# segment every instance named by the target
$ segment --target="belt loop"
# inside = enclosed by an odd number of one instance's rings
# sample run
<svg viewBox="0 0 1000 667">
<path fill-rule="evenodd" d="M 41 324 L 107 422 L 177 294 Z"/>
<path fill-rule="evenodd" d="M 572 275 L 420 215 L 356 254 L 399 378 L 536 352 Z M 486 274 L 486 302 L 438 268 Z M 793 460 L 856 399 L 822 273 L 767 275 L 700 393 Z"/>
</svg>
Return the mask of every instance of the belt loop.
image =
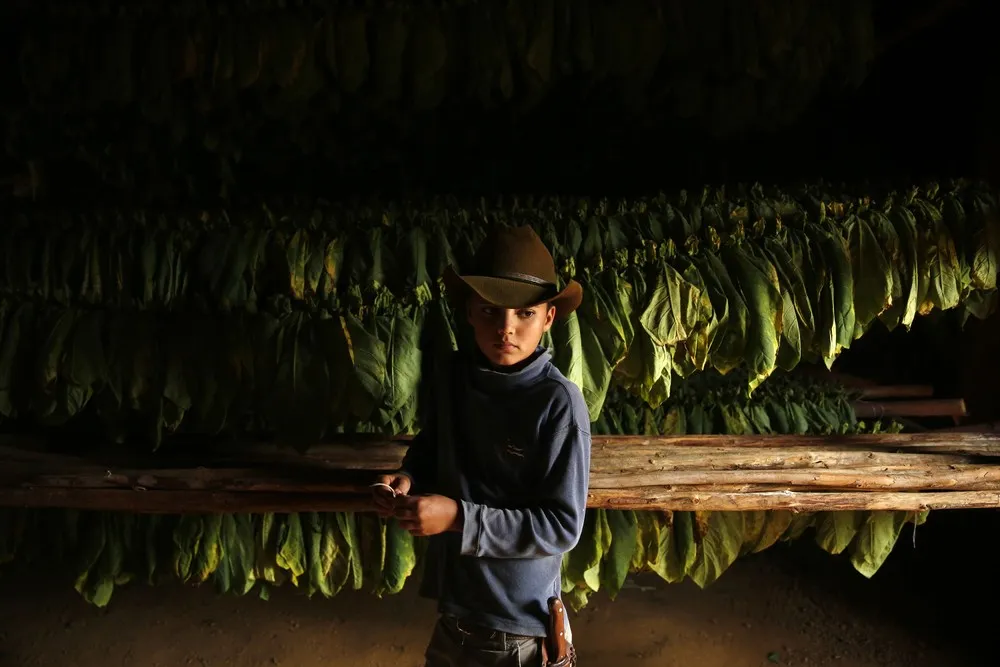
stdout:
<svg viewBox="0 0 1000 667">
<path fill-rule="evenodd" d="M 464 647 L 465 645 L 466 638 L 470 633 L 462 628 L 461 625 L 460 619 L 456 618 L 454 621 L 456 629 L 460 632 L 461 636 L 461 646 Z"/>
</svg>

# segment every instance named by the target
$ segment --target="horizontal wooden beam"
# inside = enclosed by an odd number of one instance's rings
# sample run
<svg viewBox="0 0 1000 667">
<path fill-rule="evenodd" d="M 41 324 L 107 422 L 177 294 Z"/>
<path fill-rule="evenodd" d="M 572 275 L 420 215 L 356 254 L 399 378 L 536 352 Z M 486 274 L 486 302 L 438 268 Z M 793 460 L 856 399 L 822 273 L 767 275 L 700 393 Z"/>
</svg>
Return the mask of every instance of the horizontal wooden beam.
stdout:
<svg viewBox="0 0 1000 667">
<path fill-rule="evenodd" d="M 748 449 L 767 448 L 792 448 L 802 451 L 860 451 L 883 452 L 920 452 L 995 457 L 1000 456 L 1000 432 L 980 432 L 946 433 L 931 431 L 918 433 L 911 433 L 804 435 L 727 435 L 665 436 L 592 436 L 592 448 L 619 448 L 623 453 L 635 447 L 707 447 Z"/>
<path fill-rule="evenodd" d="M 612 509 L 693 511 L 755 511 L 788 510 L 799 512 L 819 512 L 857 510 L 868 511 L 914 511 L 955 509 L 1000 508 L 1000 491 L 915 492 L 819 492 L 780 490 L 757 492 L 684 491 L 643 489 L 641 493 L 634 492 L 591 494 L 588 503 L 589 507 Z"/>
<path fill-rule="evenodd" d="M 593 491 L 588 496 L 588 508 L 648 510 L 701 511 L 759 511 L 782 510 L 817 512 L 851 510 L 902 510 L 911 511 L 982 508 L 1000 508 L 1000 491 L 910 492 L 822 492 L 791 490 L 745 491 L 666 490 L 652 488 L 619 492 Z M 144 491 L 109 489 L 1 489 L 0 507 L 71 508 L 86 510 L 154 514 L 206 514 L 229 513 L 375 511 L 369 496 L 296 493 L 199 491 Z"/>
<path fill-rule="evenodd" d="M 945 489 L 962 490 L 1000 491 L 1000 465 L 974 466 L 961 466 L 954 465 L 920 470 L 889 470 L 879 467 L 831 469 L 753 470 L 695 470 L 591 474 L 590 489 L 628 489 L 669 485 L 675 487 L 691 485 L 707 486 L 714 485 L 765 484 L 775 486 L 788 486 L 865 491 L 872 490 L 900 490 L 919 491 Z"/>
<path fill-rule="evenodd" d="M 934 393 L 933 387 L 929 385 L 875 385 L 861 389 L 859 397 L 863 400 L 874 400 L 891 398 L 895 399 L 900 398 L 931 398 Z"/>
<path fill-rule="evenodd" d="M 872 402 L 863 400 L 854 402 L 853 407 L 857 418 L 862 420 L 901 417 L 958 417 L 967 416 L 967 408 L 964 399 L 958 398 L 942 398 L 940 399 L 925 399 L 903 400 Z"/>
<path fill-rule="evenodd" d="M 370 495 L 258 492 L 161 490 L 33 488 L 29 489 L 0 489 L 0 507 L 65 508 L 98 511 L 115 511 L 146 514 L 195 514 L 293 512 L 315 511 L 319 512 L 374 511 Z"/>
<path fill-rule="evenodd" d="M 846 509 L 897 509 L 993 507 L 1000 488 L 1000 433 L 923 433 L 907 434 L 804 436 L 593 436 L 589 506 L 652 509 L 797 509 L 815 511 Z M 0 448 L 0 507 L 65 507 L 146 513 L 327 511 L 370 510 L 368 486 L 378 473 L 397 468 L 409 439 L 364 437 L 310 447 L 304 453 L 266 443 L 237 443 L 220 450 L 201 449 L 206 465 L 179 464 L 169 450 L 144 459 L 157 465 L 131 467 L 70 455 L 13 447 L 9 438 Z"/>
<path fill-rule="evenodd" d="M 592 435 L 592 449 L 596 456 L 604 449 L 614 449 L 615 455 L 644 448 L 679 451 L 683 448 L 703 448 L 719 450 L 744 451 L 759 449 L 794 450 L 801 454 L 809 452 L 917 452 L 989 457 L 1000 457 L 1000 429 L 963 432 L 948 429 L 916 433 L 828 435 L 675 435 L 659 436 L 637 435 Z M 168 441 L 153 455 L 128 454 L 122 462 L 109 459 L 106 463 L 120 466 L 151 467 L 174 465 L 233 466 L 265 464 L 285 464 L 298 467 L 314 466 L 343 470 L 392 470 L 399 466 L 409 444 L 410 436 L 377 436 L 365 434 L 335 436 L 301 450 L 279 443 L 253 441 L 220 443 L 204 438 L 186 438 Z M 8 436 L 0 437 L 0 461 L 33 461 L 55 465 L 85 462 L 85 457 L 39 450 L 45 445 L 35 437 Z"/>
</svg>

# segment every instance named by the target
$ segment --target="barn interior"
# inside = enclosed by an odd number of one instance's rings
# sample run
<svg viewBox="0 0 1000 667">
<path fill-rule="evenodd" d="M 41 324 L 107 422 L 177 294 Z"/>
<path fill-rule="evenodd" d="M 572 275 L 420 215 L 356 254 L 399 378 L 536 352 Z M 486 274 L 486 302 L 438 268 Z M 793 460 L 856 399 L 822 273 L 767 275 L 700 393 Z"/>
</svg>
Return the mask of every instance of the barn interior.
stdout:
<svg viewBox="0 0 1000 667">
<path fill-rule="evenodd" d="M 585 665 L 996 665 L 991 616 L 978 608 L 1000 593 L 993 570 L 999 507 L 1000 337 L 996 282 L 1000 251 L 1000 56 L 991 38 L 998 10 L 987 0 L 754 0 L 472 0 L 351 2 L 330 0 L 17 0 L 0 7 L 0 96 L 5 144 L 0 168 L 0 665 L 420 665 L 435 609 L 416 595 L 422 545 L 370 515 L 363 476 L 390 467 L 430 402 L 417 384 L 441 350 L 462 342 L 462 324 L 443 304 L 440 269 L 467 260 L 490 224 L 532 224 L 550 244 L 563 278 L 577 277 L 599 297 L 548 339 L 563 370 L 582 384 L 600 445 L 620 456 L 675 455 L 686 437 L 726 437 L 749 452 L 774 436 L 809 463 L 620 470 L 605 456 L 586 534 L 565 562 L 563 585 Z M 744 255 L 771 268 L 775 279 L 753 295 L 746 275 L 725 286 Z M 661 288 L 672 319 L 648 305 Z M 857 450 L 887 463 L 855 464 Z M 832 471 L 817 451 L 847 462 Z"/>
</svg>

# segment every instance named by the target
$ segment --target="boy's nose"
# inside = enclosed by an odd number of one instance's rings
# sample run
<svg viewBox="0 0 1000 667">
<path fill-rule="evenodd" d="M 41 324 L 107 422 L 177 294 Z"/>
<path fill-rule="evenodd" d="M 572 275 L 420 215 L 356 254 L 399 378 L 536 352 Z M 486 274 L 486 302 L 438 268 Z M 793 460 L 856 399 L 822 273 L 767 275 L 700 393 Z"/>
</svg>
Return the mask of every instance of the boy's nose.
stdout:
<svg viewBox="0 0 1000 667">
<path fill-rule="evenodd" d="M 515 313 L 509 311 L 501 317 L 499 332 L 502 334 L 513 333 L 515 320 Z"/>
</svg>

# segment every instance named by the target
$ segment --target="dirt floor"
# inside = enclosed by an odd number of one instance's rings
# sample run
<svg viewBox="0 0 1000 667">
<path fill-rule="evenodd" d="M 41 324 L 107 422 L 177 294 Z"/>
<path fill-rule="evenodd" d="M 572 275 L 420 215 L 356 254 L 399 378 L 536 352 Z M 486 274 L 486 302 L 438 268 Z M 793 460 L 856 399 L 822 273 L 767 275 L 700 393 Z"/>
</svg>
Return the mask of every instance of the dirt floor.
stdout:
<svg viewBox="0 0 1000 667">
<path fill-rule="evenodd" d="M 631 581 L 615 602 L 600 596 L 572 619 L 582 665 L 725 667 L 784 665 L 883 667 L 934 667 L 996 665 L 998 661 L 976 656 L 990 638 L 990 619 L 970 612 L 956 593 L 969 592 L 969 598 L 985 597 L 983 585 L 996 587 L 993 579 L 981 585 L 955 565 L 973 566 L 968 559 L 946 564 L 948 551 L 918 550 L 903 543 L 873 580 L 865 580 L 842 559 L 827 555 L 810 544 L 780 547 L 740 561 L 706 591 L 689 584 L 667 586 L 648 576 Z M 412 585 L 403 594 L 379 600 L 370 595 L 350 593 L 326 601 L 283 589 L 266 602 L 255 598 L 220 597 L 208 589 L 132 586 L 117 592 L 108 609 L 97 609 L 84 603 L 65 581 L 48 580 L 7 568 L 0 571 L 0 667 L 215 666 L 248 667 L 337 665 L 419 667 L 424 644 L 434 621 L 432 604 L 416 597 Z M 939 576 L 944 567 L 955 584 Z M 970 617 L 982 620 L 982 628 L 971 624 Z"/>
</svg>

